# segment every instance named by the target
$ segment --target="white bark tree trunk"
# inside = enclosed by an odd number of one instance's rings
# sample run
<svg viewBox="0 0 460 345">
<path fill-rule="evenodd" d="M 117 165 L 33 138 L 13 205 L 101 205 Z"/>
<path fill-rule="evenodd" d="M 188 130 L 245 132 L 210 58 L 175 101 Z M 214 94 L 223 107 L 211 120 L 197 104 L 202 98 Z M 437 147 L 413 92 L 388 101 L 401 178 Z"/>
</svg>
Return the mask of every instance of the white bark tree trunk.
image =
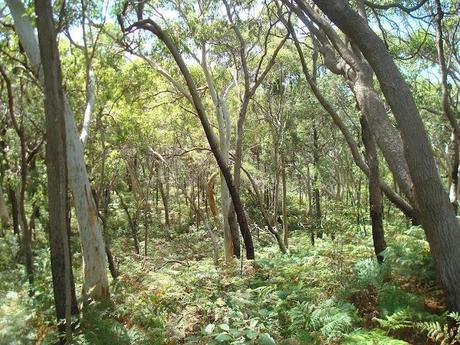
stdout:
<svg viewBox="0 0 460 345">
<path fill-rule="evenodd" d="M 94 72 L 90 69 L 88 73 L 88 78 L 87 103 L 84 114 L 83 124 L 80 136 L 80 140 L 82 141 L 83 146 L 84 146 L 89 135 L 89 130 L 91 119 L 92 114 L 94 110 L 96 99 L 96 82 Z"/>
<path fill-rule="evenodd" d="M 103 299 L 109 297 L 109 289 L 106 266 L 105 247 L 97 214 L 97 208 L 92 194 L 84 160 L 82 143 L 78 135 L 74 121 L 73 112 L 67 99 L 65 96 L 65 112 L 67 163 L 69 187 L 72 193 L 79 227 L 82 249 L 84 268 L 84 274 L 83 295 L 92 299 Z M 43 75 L 40 71 L 41 67 L 40 52 L 36 35 L 30 19 L 26 14 L 24 6 L 20 0 L 7 0 L 7 4 L 13 17 L 20 41 L 40 80 L 43 84 Z"/>
<path fill-rule="evenodd" d="M 79 226 L 84 266 L 84 276 L 83 293 L 85 297 L 89 297 L 95 299 L 107 298 L 109 295 L 109 290 L 106 263 L 105 246 L 98 217 L 98 211 L 92 193 L 85 165 L 83 151 L 83 146 L 81 141 L 77 134 L 72 111 L 66 97 L 65 102 L 65 118 L 66 134 L 67 156 L 68 178 L 69 187 L 72 193 L 78 222 Z"/>
<path fill-rule="evenodd" d="M 206 47 L 202 46 L 202 58 L 201 65 L 206 78 L 207 83 L 214 106 L 218 123 L 219 144 L 223 159 L 228 166 L 230 162 L 229 155 L 230 146 L 231 128 L 230 117 L 226 103 L 226 97 L 231 87 L 231 85 L 225 90 L 224 95 L 220 96 L 217 94 L 211 74 L 208 65 L 206 55 Z M 233 241 L 229 218 L 230 212 L 233 212 L 230 195 L 225 179 L 222 173 L 220 175 L 221 195 L 222 221 L 222 225 L 224 237 L 224 250 L 226 263 L 231 263 L 234 255 Z"/>
</svg>

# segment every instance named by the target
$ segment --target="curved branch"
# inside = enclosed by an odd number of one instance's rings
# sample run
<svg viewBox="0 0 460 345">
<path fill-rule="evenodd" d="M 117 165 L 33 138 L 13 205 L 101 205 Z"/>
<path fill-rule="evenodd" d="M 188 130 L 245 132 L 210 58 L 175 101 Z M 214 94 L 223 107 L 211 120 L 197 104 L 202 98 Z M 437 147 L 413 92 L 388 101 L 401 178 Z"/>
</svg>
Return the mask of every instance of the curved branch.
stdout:
<svg viewBox="0 0 460 345">
<path fill-rule="evenodd" d="M 364 0 L 364 4 L 369 7 L 373 9 L 388 10 L 388 9 L 397 8 L 408 14 L 417 10 L 423 6 L 428 0 L 421 0 L 418 4 L 411 7 L 406 7 L 400 4 L 401 3 L 380 4 L 376 4 L 372 2 L 365 0 Z"/>
</svg>

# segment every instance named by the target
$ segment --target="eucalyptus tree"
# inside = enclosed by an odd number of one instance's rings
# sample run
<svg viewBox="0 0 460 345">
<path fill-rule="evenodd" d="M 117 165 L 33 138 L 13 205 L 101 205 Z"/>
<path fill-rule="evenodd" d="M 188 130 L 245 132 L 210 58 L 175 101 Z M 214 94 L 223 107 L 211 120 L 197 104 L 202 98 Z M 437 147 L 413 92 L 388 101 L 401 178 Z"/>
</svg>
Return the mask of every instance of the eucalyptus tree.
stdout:
<svg viewBox="0 0 460 345">
<path fill-rule="evenodd" d="M 97 210 L 91 189 L 84 160 L 82 143 L 76 131 L 73 113 L 68 100 L 65 95 L 65 111 L 67 162 L 69 187 L 72 193 L 78 221 L 84 261 L 84 279 L 83 292 L 85 296 L 96 299 L 109 297 L 109 290 L 106 265 L 105 248 L 100 225 L 97 216 Z M 14 21 L 15 28 L 22 46 L 31 64 L 31 68 L 41 84 L 44 80 L 42 64 L 40 56 L 40 50 L 34 28 L 23 4 L 20 0 L 8 0 L 7 4 Z"/>
<path fill-rule="evenodd" d="M 315 1 L 316 4 L 340 30 L 344 32 L 362 53 L 375 73 L 383 93 L 397 121 L 404 145 L 404 152 L 407 162 L 419 210 L 419 217 L 428 240 L 438 274 L 443 286 L 449 306 L 453 310 L 460 310 L 460 248 L 457 244 L 460 240 L 460 228 L 453 209 L 439 176 L 428 137 L 412 94 L 384 43 L 370 27 L 366 21 L 353 9 L 347 1 L 325 1 Z"/>
<path fill-rule="evenodd" d="M 19 182 L 16 189 L 9 185 L 8 188 L 15 197 L 10 199 L 13 204 L 12 210 L 14 214 L 13 218 L 17 223 L 21 238 L 21 245 L 22 253 L 25 258 L 25 263 L 28 279 L 32 289 L 34 278 L 34 269 L 32 245 L 32 240 L 33 222 L 35 215 L 37 206 L 34 204 L 29 221 L 26 209 L 26 197 L 32 197 L 35 191 L 30 188 L 30 181 L 33 177 L 31 173 L 36 167 L 36 156 L 40 153 L 40 149 L 44 140 L 43 137 L 36 139 L 30 130 L 30 124 L 27 118 L 32 114 L 25 114 L 29 111 L 23 106 L 26 102 L 24 100 L 27 96 L 24 91 L 24 85 L 22 81 L 16 86 L 6 69 L 0 66 L 0 75 L 5 84 L 7 103 L 6 107 L 9 120 L 4 122 L 7 129 L 10 125 L 16 134 L 19 142 L 18 153 L 18 168 L 16 173 L 15 164 L 11 164 L 11 159 L 16 159 L 8 153 L 8 149 L 4 147 L 3 156 L 5 168 L 12 171 L 6 173 L 6 175 L 19 175 Z M 11 178 L 8 178 L 7 184 L 12 185 Z M 31 193 L 27 195 L 28 189 Z M 5 175 L 5 170 L 1 173 Z"/>
<path fill-rule="evenodd" d="M 75 288 L 72 270 L 69 235 L 68 209 L 66 151 L 65 111 L 65 97 L 62 86 L 62 80 L 60 62 L 55 29 L 52 15 L 51 2 L 47 0 L 37 0 L 35 4 L 40 50 L 40 56 L 43 62 L 44 74 L 43 79 L 45 98 L 44 102 L 46 122 L 47 154 L 46 152 L 48 186 L 49 232 L 54 295 L 56 314 L 61 330 L 66 329 L 66 341 L 61 339 L 61 343 L 71 342 L 71 314 L 78 314 L 78 308 L 75 293 Z M 64 318 L 66 323 L 61 323 Z"/>
<path fill-rule="evenodd" d="M 362 155 L 359 149 L 358 144 L 349 128 L 343 119 L 340 110 L 330 101 L 326 97 L 315 81 L 307 63 L 306 57 L 296 33 L 293 24 L 289 21 L 280 13 L 280 18 L 290 33 L 296 50 L 298 54 L 302 71 L 306 81 L 314 95 L 327 114 L 329 114 L 333 122 L 340 130 L 351 152 L 351 154 L 356 165 L 368 176 L 370 172 L 369 168 Z M 415 219 L 416 215 L 415 211 L 411 204 L 398 194 L 381 179 L 379 182 L 382 190 L 390 201 L 394 203 L 409 219 Z"/>
<path fill-rule="evenodd" d="M 42 167 L 40 159 L 45 138 L 43 125 L 40 120 L 42 113 L 37 104 L 41 99 L 41 93 L 34 78 L 30 73 L 28 64 L 24 62 L 22 54 L 18 51 L 13 29 L 6 21 L 0 44 L 0 54 L 4 63 L 0 68 L 0 82 L 2 89 L 0 96 L 0 107 L 3 116 L 2 120 L 1 139 L 2 162 L 0 168 L 2 191 L 0 201 L 3 227 L 9 224 L 9 211 L 3 195 L 4 188 L 8 193 L 11 207 L 13 231 L 21 237 L 21 254 L 25 259 L 26 271 L 31 284 L 33 281 L 33 258 L 32 243 L 35 226 L 35 219 L 40 215 L 39 193 L 42 186 L 41 179 Z"/>
<path fill-rule="evenodd" d="M 370 213 L 372 221 L 374 244 L 379 261 L 384 260 L 380 253 L 386 248 L 383 233 L 382 204 L 380 187 L 379 182 L 380 178 L 377 153 L 374 140 L 378 140 L 383 153 L 399 185 L 416 209 L 416 202 L 412 190 L 410 177 L 408 173 L 407 164 L 403 155 L 403 148 L 400 136 L 392 125 L 386 113 L 385 108 L 373 86 L 372 72 L 367 64 L 361 57 L 359 52 L 353 51 L 352 47 L 348 48 L 346 43 L 336 34 L 334 30 L 307 2 L 302 1 L 296 6 L 286 1 L 288 6 L 299 18 L 309 31 L 315 48 L 322 54 L 325 65 L 332 72 L 345 78 L 354 95 L 361 114 L 362 137 L 365 148 L 368 167 Z M 367 15 L 362 5 L 360 15 L 367 21 Z M 313 67 L 312 80 L 316 84 L 316 73 Z M 315 126 L 313 136 L 317 137 Z M 321 212 L 318 206 L 317 214 Z M 315 203 L 319 206 L 319 200 Z"/>
<path fill-rule="evenodd" d="M 438 140 L 432 139 L 433 148 L 437 154 L 437 161 L 448 176 L 449 197 L 453 206 L 457 209 L 459 162 L 459 131 L 457 113 L 459 98 L 460 83 L 458 15 L 459 5 L 457 1 L 421 1 L 413 6 L 394 6 L 394 4 L 380 5 L 365 0 L 364 4 L 372 20 L 378 23 L 378 28 L 386 45 L 392 53 L 405 76 L 409 81 L 421 113 L 429 130 L 437 122 L 447 125 L 450 138 L 444 138 L 447 134 L 447 130 L 437 131 L 436 135 Z M 420 92 L 428 86 L 431 90 L 430 94 Z M 393 19 L 396 15 L 399 19 L 396 23 Z M 388 30 L 389 27 L 397 29 L 393 31 Z M 440 109 L 435 105 L 439 103 Z M 448 150 L 443 146 L 449 146 Z"/>
<path fill-rule="evenodd" d="M 390 169 L 401 190 L 408 199 L 414 209 L 412 216 L 415 222 L 417 208 L 411 179 L 403 152 L 403 145 L 400 134 L 392 124 L 386 112 L 385 107 L 372 83 L 372 72 L 360 55 L 346 44 L 327 22 L 305 1 L 300 1 L 296 6 L 287 2 L 289 8 L 296 13 L 301 21 L 309 31 L 312 36 L 314 44 L 322 55 L 326 67 L 333 73 L 343 76 L 355 95 L 361 112 L 366 116 L 379 146 Z"/>
<path fill-rule="evenodd" d="M 221 169 L 234 204 L 236 214 L 240 224 L 240 230 L 245 241 L 246 249 L 248 252 L 248 246 L 252 247 L 249 230 L 246 227 L 243 217 L 244 211 L 238 209 L 242 207 L 236 204 L 234 199 L 236 194 L 238 194 L 240 170 L 242 153 L 242 140 L 244 124 L 250 100 L 270 69 L 274 62 L 277 54 L 287 38 L 284 38 L 277 46 L 268 62 L 263 67 L 264 59 L 268 52 L 267 44 L 269 32 L 264 37 L 264 43 L 259 43 L 263 52 L 262 57 L 255 66 L 255 79 L 253 80 L 248 64 L 249 55 L 247 49 L 247 43 L 241 34 L 239 20 L 233 4 L 224 3 L 229 24 L 234 31 L 240 46 L 237 55 L 233 57 L 237 62 L 239 59 L 243 69 L 244 89 L 239 110 L 236 145 L 235 162 L 235 187 L 230 187 L 229 182 L 230 175 L 227 177 L 223 167 L 224 163 L 228 168 L 228 161 L 226 155 L 230 134 L 229 127 L 230 121 L 224 118 L 228 112 L 225 108 L 226 104 L 222 105 L 218 103 L 224 100 L 221 96 L 220 100 L 215 85 L 216 81 L 211 78 L 211 72 L 207 60 L 207 54 L 206 41 L 202 40 L 199 45 L 201 49 L 201 59 L 197 57 L 191 48 L 186 48 L 184 54 L 193 57 L 200 65 L 203 68 L 211 94 L 211 98 L 214 103 L 220 124 L 220 131 L 221 135 L 220 146 L 224 148 L 223 155 L 221 150 L 217 146 L 218 154 L 213 147 L 214 135 L 211 131 L 212 128 L 206 129 L 208 120 L 201 117 L 200 113 L 201 109 L 197 111 L 204 127 L 214 153 L 218 161 L 223 160 L 219 165 Z M 125 28 L 124 19 L 126 17 L 128 6 L 126 5 L 122 15 L 119 17 L 122 24 L 122 29 L 129 30 L 136 28 L 141 28 L 150 31 L 159 37 L 168 47 L 169 50 L 177 50 L 177 46 L 171 47 L 168 46 L 168 42 L 169 37 L 164 37 L 157 29 L 161 28 L 151 19 L 145 19 L 138 13 L 138 21 Z M 187 93 L 197 109 L 197 100 L 192 97 L 196 90 L 190 90 L 190 84 L 186 78 L 189 89 Z M 177 59 L 183 60 L 179 53 L 172 52 L 180 68 L 183 63 Z M 184 13 L 182 6 L 188 8 L 182 3 L 177 3 L 177 9 L 179 13 Z M 227 246 L 227 259 L 230 255 L 231 251 L 231 246 Z M 235 55 L 235 52 L 230 51 L 229 55 Z M 224 219 L 229 218 L 224 213 Z M 149 5 L 143 6 L 142 11 Z M 257 38 L 254 47 L 258 44 Z M 184 43 L 179 47 L 183 49 Z M 197 7 L 203 10 L 203 6 Z M 184 74 L 183 68 L 181 68 L 182 73 Z M 233 211 L 229 211 L 230 216 Z M 227 239 L 232 238 L 227 235 Z M 236 244 L 236 240 L 231 242 Z M 234 86 L 239 88 L 238 84 Z M 234 83 L 238 83 L 237 79 Z M 231 241 L 227 241 L 227 245 Z"/>
</svg>

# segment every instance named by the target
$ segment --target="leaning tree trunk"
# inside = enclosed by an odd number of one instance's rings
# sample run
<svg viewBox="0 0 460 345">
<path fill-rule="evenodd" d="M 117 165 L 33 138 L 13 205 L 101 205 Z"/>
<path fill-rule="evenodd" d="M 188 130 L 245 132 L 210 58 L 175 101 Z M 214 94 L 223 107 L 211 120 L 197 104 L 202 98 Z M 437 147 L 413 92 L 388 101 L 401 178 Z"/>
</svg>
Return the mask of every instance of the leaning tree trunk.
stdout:
<svg viewBox="0 0 460 345">
<path fill-rule="evenodd" d="M 322 17 L 303 1 L 298 2 L 299 8 L 286 1 L 283 2 L 298 15 L 299 19 L 308 27 L 315 36 L 320 51 L 323 56 L 325 64 L 331 72 L 343 76 L 347 82 L 353 84 L 353 91 L 355 94 L 360 108 L 364 111 L 367 105 L 372 111 L 367 113 L 366 116 L 370 129 L 374 134 L 375 140 L 381 151 L 394 177 L 402 191 L 411 202 L 415 204 L 415 197 L 412 186 L 412 181 L 409 173 L 409 169 L 404 154 L 403 142 L 400 134 L 392 124 L 387 114 L 384 106 L 378 94 L 375 90 L 373 83 L 372 72 L 365 62 L 363 62 L 360 55 L 348 49 L 339 36 L 329 33 L 334 30 Z M 347 64 L 342 61 L 338 62 L 334 51 L 334 47 L 342 56 L 346 55 Z M 350 65 L 357 67 L 357 74 L 349 71 Z M 313 26 L 308 17 L 317 23 L 319 29 Z M 360 79 L 359 88 L 356 87 L 355 79 Z M 360 14 L 366 19 L 365 11 Z M 365 102 L 363 105 L 363 94 Z"/>
<path fill-rule="evenodd" d="M 216 138 L 206 113 L 205 108 L 201 100 L 195 83 L 182 57 L 175 44 L 167 34 L 159 27 L 157 23 L 150 19 L 138 22 L 124 30 L 128 31 L 135 27 L 142 28 L 151 32 L 159 38 L 164 43 L 176 62 L 186 82 L 188 88 L 195 108 L 205 133 L 208 143 L 225 180 L 230 193 L 237 218 L 246 249 L 246 255 L 247 259 L 253 260 L 255 257 L 254 247 L 251 234 L 239 192 L 235 184 L 229 167 L 226 163 L 219 148 L 219 144 Z"/>
<path fill-rule="evenodd" d="M 428 137 L 410 89 L 404 80 L 392 57 L 381 40 L 361 17 L 350 6 L 346 0 L 313 0 L 317 5 L 359 48 L 373 69 L 379 81 L 384 95 L 392 110 L 403 138 L 406 158 L 414 186 L 415 194 L 420 210 L 420 219 L 428 240 L 438 274 L 445 292 L 449 308 L 456 311 L 460 311 L 460 245 L 460 228 L 446 192 L 440 179 Z"/>
<path fill-rule="evenodd" d="M 369 168 L 362 158 L 358 147 L 351 133 L 344 123 L 335 109 L 325 98 L 320 91 L 309 72 L 304 55 L 299 42 L 296 37 L 293 27 L 285 21 L 283 21 L 290 32 L 297 50 L 298 52 L 304 75 L 312 91 L 319 102 L 332 118 L 333 121 L 341 131 L 350 149 L 354 161 L 359 168 L 368 176 L 369 174 Z M 410 219 L 416 219 L 416 213 L 413 207 L 390 188 L 382 179 L 380 182 L 380 187 L 388 199 L 393 203 Z"/>
<path fill-rule="evenodd" d="M 459 155 L 460 147 L 460 128 L 453 108 L 450 100 L 448 80 L 448 68 L 445 57 L 442 24 L 443 16 L 444 14 L 440 0 L 435 0 L 437 12 L 435 19 L 436 23 L 436 45 L 441 74 L 441 100 L 443 111 L 449 122 L 452 128 L 451 141 L 449 148 L 451 156 L 451 163 L 449 197 L 451 202 L 456 212 L 458 208 L 459 171 L 460 159 Z"/>
<path fill-rule="evenodd" d="M 230 162 L 230 155 L 231 123 L 230 116 L 227 105 L 227 96 L 233 84 L 229 85 L 222 95 L 218 95 L 208 66 L 205 46 L 203 46 L 202 53 L 202 67 L 216 112 L 217 121 L 218 123 L 219 145 L 223 159 L 228 166 Z M 232 262 L 234 256 L 240 258 L 240 246 L 238 232 L 238 225 L 235 218 L 235 213 L 231 201 L 229 190 L 226 183 L 225 178 L 221 172 L 220 177 L 221 193 L 222 225 L 224 237 L 224 251 L 226 263 Z"/>
</svg>

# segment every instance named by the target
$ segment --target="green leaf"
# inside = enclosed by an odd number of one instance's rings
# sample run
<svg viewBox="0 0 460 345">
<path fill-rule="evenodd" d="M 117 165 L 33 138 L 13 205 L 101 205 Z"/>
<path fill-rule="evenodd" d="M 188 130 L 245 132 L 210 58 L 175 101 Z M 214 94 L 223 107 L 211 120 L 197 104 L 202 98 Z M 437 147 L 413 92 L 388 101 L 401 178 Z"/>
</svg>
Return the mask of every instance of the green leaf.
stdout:
<svg viewBox="0 0 460 345">
<path fill-rule="evenodd" d="M 257 332 L 249 328 L 247 328 L 244 330 L 244 334 L 247 339 L 252 340 L 256 339 L 257 337 Z"/>
<path fill-rule="evenodd" d="M 230 332 L 230 328 L 228 324 L 222 323 L 224 324 L 220 324 L 219 327 L 221 329 L 228 332 L 229 330 Z"/>
<path fill-rule="evenodd" d="M 215 340 L 220 343 L 228 342 L 229 341 L 233 340 L 233 338 L 229 335 L 228 334 L 223 332 L 216 336 Z"/>
<path fill-rule="evenodd" d="M 266 333 L 261 333 L 259 337 L 259 343 L 262 345 L 276 345 L 276 343 L 274 339 L 272 338 L 270 334 Z"/>
</svg>

